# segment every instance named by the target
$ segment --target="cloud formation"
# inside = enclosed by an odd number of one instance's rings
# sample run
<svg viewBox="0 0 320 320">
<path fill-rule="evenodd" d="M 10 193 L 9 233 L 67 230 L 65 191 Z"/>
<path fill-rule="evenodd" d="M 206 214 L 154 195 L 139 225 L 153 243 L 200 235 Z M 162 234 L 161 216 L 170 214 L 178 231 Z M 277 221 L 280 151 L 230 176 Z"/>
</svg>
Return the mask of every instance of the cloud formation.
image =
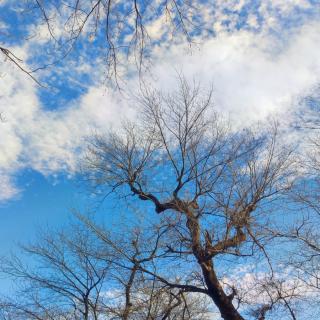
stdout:
<svg viewBox="0 0 320 320">
<path fill-rule="evenodd" d="M 158 88 L 168 90 L 176 86 L 175 71 L 182 71 L 187 78 L 200 80 L 204 86 L 213 85 L 216 108 L 241 123 L 248 123 L 264 119 L 271 115 L 285 116 L 287 120 L 300 100 L 310 92 L 320 81 L 320 60 L 317 55 L 320 50 L 320 23 L 312 22 L 293 27 L 283 39 L 271 33 L 252 31 L 262 25 L 261 18 L 258 13 L 264 10 L 263 15 L 265 22 L 270 24 L 272 10 L 276 10 L 281 15 L 287 15 L 299 7 L 308 10 L 308 1 L 282 1 L 278 0 L 260 7 L 247 15 L 246 24 L 250 27 L 237 30 L 234 26 L 232 32 L 223 24 L 220 16 L 220 28 L 215 20 L 213 27 L 220 31 L 214 37 L 208 38 L 200 47 L 193 47 L 191 54 L 181 43 L 165 49 L 160 45 L 154 48 L 153 56 L 154 60 L 152 71 L 153 77 L 147 80 Z M 93 81 L 84 93 L 61 107 L 49 109 L 39 95 L 39 88 L 23 74 L 16 70 L 9 63 L 1 63 L 0 77 L 0 110 L 5 120 L 0 126 L 0 201 L 5 201 L 19 194 L 19 187 L 15 183 L 14 177 L 23 169 L 30 168 L 39 172 L 46 176 L 57 173 L 73 174 L 77 171 L 79 157 L 84 150 L 86 137 L 96 131 L 105 131 L 111 126 L 119 122 L 119 115 L 134 114 L 132 101 L 124 99 L 121 93 L 106 89 L 104 85 Z M 129 90 L 135 91 L 139 84 L 137 76 L 128 80 Z M 79 72 L 94 73 L 94 66 L 83 64 Z M 235 12 L 240 12 L 246 4 L 246 1 L 236 1 Z M 21 49 L 21 55 L 27 57 L 26 47 Z M 151 25 L 155 33 L 158 25 Z M 223 14 L 223 4 L 219 15 Z M 60 77 L 65 74 L 60 70 Z"/>
<path fill-rule="evenodd" d="M 278 42 L 271 36 L 262 36 L 246 31 L 240 31 L 232 33 L 224 33 L 208 41 L 198 50 L 189 55 L 184 53 L 182 47 L 171 51 L 158 53 L 159 58 L 155 70 L 159 85 L 168 88 L 175 87 L 175 80 L 170 71 L 175 66 L 190 78 L 195 77 L 205 84 L 212 83 L 214 91 L 214 98 L 218 109 L 229 112 L 242 121 L 246 119 L 260 120 L 271 114 L 287 112 L 291 108 L 295 106 L 302 97 L 308 94 L 313 87 L 319 82 L 320 60 L 317 53 L 320 48 L 319 23 L 305 25 L 289 38 L 286 43 Z"/>
</svg>

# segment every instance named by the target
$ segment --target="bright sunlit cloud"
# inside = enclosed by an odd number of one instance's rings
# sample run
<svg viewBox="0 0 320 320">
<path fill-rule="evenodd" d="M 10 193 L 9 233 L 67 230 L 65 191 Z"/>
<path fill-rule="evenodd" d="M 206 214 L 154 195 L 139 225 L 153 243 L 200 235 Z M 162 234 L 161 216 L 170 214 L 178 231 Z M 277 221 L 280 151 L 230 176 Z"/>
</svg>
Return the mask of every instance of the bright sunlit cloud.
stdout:
<svg viewBox="0 0 320 320">
<path fill-rule="evenodd" d="M 248 123 L 263 120 L 271 115 L 281 118 L 285 112 L 288 123 L 293 115 L 299 102 L 320 82 L 320 61 L 319 57 L 320 45 L 320 24 L 312 19 L 313 14 L 311 1 L 266 1 L 257 6 L 248 6 L 250 1 L 217 1 L 214 12 L 206 7 L 200 13 L 206 27 L 214 31 L 214 36 L 207 35 L 205 40 L 189 49 L 181 41 L 166 48 L 161 41 L 154 46 L 152 55 L 154 62 L 151 70 L 152 76 L 148 76 L 146 81 L 157 88 L 168 90 L 176 86 L 176 73 L 181 71 L 189 79 L 197 79 L 204 87 L 213 85 L 215 107 L 239 123 Z M 51 73 L 50 69 L 44 71 L 44 77 L 61 84 L 59 99 L 54 95 L 50 96 L 50 100 L 40 98 L 40 92 L 45 95 L 45 89 L 41 89 L 24 74 L 15 69 L 8 61 L 2 61 L 0 73 L 0 110 L 5 121 L 0 124 L 0 181 L 5 187 L 0 189 L 0 201 L 5 201 L 18 195 L 20 187 L 15 182 L 15 178 L 22 169 L 33 169 L 46 176 L 57 173 L 73 174 L 77 171 L 79 158 L 84 150 L 86 137 L 94 132 L 104 132 L 126 115 L 133 117 L 135 107 L 131 100 L 125 99 L 123 93 L 107 89 L 101 78 L 94 62 L 87 63 L 79 58 L 79 62 L 72 65 L 61 66 Z M 22 47 L 17 48 L 18 56 L 27 61 L 43 43 L 46 32 L 43 25 L 37 32 L 39 36 L 33 38 Z M 163 38 L 163 16 L 148 25 L 150 33 Z M 83 88 L 76 96 L 69 100 L 63 92 L 64 84 L 67 80 L 77 88 Z M 139 78 L 131 76 L 127 81 L 129 92 L 138 92 Z M 286 28 L 282 27 L 289 18 L 295 21 L 299 19 L 301 23 L 291 22 Z M 88 75 L 87 82 L 77 75 Z M 225 11 L 232 6 L 232 11 Z"/>
</svg>

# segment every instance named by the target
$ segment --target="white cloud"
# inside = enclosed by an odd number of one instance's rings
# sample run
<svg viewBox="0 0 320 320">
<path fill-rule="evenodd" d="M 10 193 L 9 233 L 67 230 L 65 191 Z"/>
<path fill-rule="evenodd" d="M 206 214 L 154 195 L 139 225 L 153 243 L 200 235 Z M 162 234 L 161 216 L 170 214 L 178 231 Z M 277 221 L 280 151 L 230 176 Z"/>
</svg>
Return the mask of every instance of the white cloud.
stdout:
<svg viewBox="0 0 320 320">
<path fill-rule="evenodd" d="M 305 315 L 304 309 L 309 309 L 317 305 L 317 301 L 318 289 L 308 284 L 311 279 L 303 279 L 291 268 L 283 266 L 278 266 L 277 270 L 274 270 L 272 277 L 270 272 L 264 271 L 269 269 L 266 265 L 258 270 L 258 265 L 251 266 L 246 265 L 238 269 L 233 270 L 233 272 L 228 272 L 227 276 L 223 277 L 221 280 L 227 290 L 233 287 L 237 289 L 237 294 L 241 299 L 240 312 L 250 314 L 253 310 L 257 311 L 262 306 L 269 305 L 273 302 L 277 303 L 279 307 L 275 306 L 268 314 L 270 316 L 280 315 L 281 309 L 286 311 L 286 307 L 283 301 L 277 299 L 280 292 L 283 297 L 287 297 L 287 300 L 292 308 L 296 309 L 298 317 L 300 313 Z M 278 309 L 282 303 L 283 308 Z"/>
<path fill-rule="evenodd" d="M 6 172 L 4 172 L 4 173 L 0 171 L 0 184 L 1 188 L 0 193 L 0 203 L 11 199 L 18 195 L 20 191 L 14 184 L 12 180 L 12 176 L 11 176 Z"/>
<path fill-rule="evenodd" d="M 11 179 L 18 171 L 24 168 L 31 168 L 45 175 L 49 175 L 58 172 L 74 173 L 78 165 L 77 160 L 85 145 L 85 138 L 95 130 L 105 131 L 112 123 L 116 123 L 121 119 L 119 115 L 124 107 L 121 101 L 103 87 L 89 89 L 88 93 L 62 110 L 51 111 L 43 108 L 36 94 L 36 85 L 23 74 L 16 70 L 9 63 L 1 66 L 6 69 L 3 77 L 0 81 L 1 90 L 0 103 L 0 110 L 5 122 L 0 123 L 0 186 L 0 201 L 5 200 L 17 194 L 18 190 Z"/>
<path fill-rule="evenodd" d="M 258 20 L 256 15 L 252 14 L 249 14 L 247 19 L 247 23 L 250 27 L 254 28 L 258 28 L 259 26 Z"/>
<path fill-rule="evenodd" d="M 214 88 L 214 98 L 218 109 L 232 113 L 239 121 L 258 120 L 263 119 L 271 114 L 286 112 L 320 80 L 320 61 L 318 54 L 320 47 L 319 23 L 314 23 L 303 27 L 284 44 L 269 36 L 258 35 L 248 31 L 241 31 L 231 34 L 227 33 L 221 34 L 217 37 L 206 42 L 200 50 L 196 50 L 190 55 L 185 53 L 184 48 L 180 47 L 168 52 L 164 52 L 160 49 L 156 54 L 159 59 L 154 72 L 158 79 L 157 83 L 169 89 L 176 86 L 172 72 L 167 72 L 174 67 L 184 72 L 190 78 L 195 76 L 205 84 L 212 83 Z"/>
<path fill-rule="evenodd" d="M 241 123 L 247 124 L 251 121 L 262 120 L 272 114 L 286 114 L 286 120 L 289 116 L 288 112 L 320 79 L 320 60 L 318 56 L 320 45 L 319 23 L 312 23 L 302 27 L 285 42 L 276 42 L 271 36 L 245 31 L 239 31 L 231 33 L 222 32 L 215 38 L 207 40 L 199 50 L 194 49 L 192 54 L 187 53 L 182 45 L 177 45 L 165 50 L 159 47 L 154 50 L 155 61 L 153 70 L 156 86 L 169 89 L 176 87 L 175 69 L 182 70 L 188 78 L 197 77 L 205 86 L 212 82 L 214 89 L 214 97 L 217 109 L 230 114 Z M 2 63 L 0 73 L 5 75 L 0 80 L 0 110 L 4 115 L 6 122 L 0 124 L 0 184 L 5 186 L 0 189 L 0 201 L 5 200 L 17 194 L 18 188 L 14 185 L 12 177 L 23 168 L 31 168 L 47 175 L 63 171 L 72 173 L 76 170 L 78 157 L 85 143 L 85 137 L 91 134 L 93 130 L 104 131 L 119 120 L 121 114 L 128 114 L 128 110 L 133 106 L 118 93 L 112 93 L 103 87 L 92 86 L 87 93 L 64 108 L 51 111 L 43 107 L 37 95 L 37 86 L 23 74 L 15 70 L 11 65 Z M 137 79 L 131 79 L 128 84 L 131 89 L 137 88 Z M 22 49 L 21 56 L 27 55 Z"/>
<path fill-rule="evenodd" d="M 270 0 L 265 2 L 267 5 L 275 10 L 279 10 L 282 15 L 287 15 L 291 13 L 294 9 L 307 9 L 311 7 L 311 5 L 310 1 L 306 0 Z"/>
</svg>

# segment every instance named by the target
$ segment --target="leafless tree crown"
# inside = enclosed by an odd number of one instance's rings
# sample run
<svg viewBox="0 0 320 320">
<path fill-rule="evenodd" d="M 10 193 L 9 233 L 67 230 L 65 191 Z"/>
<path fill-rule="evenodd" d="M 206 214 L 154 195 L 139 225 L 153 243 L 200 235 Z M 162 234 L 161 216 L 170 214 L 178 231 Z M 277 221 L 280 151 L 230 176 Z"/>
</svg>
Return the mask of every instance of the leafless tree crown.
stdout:
<svg viewBox="0 0 320 320">
<path fill-rule="evenodd" d="M 252 255 L 254 247 L 267 256 L 262 240 L 263 225 L 271 219 L 273 205 L 292 185 L 292 159 L 290 149 L 277 147 L 277 129 L 275 124 L 271 129 L 257 135 L 254 131 L 246 130 L 239 132 L 230 129 L 226 123 L 219 118 L 213 108 L 211 90 L 206 95 L 198 85 L 191 86 L 181 77 L 179 90 L 166 95 L 147 89 L 140 100 L 142 107 L 139 124 L 124 123 L 122 133 L 111 133 L 106 136 L 97 136 L 93 138 L 86 161 L 88 180 L 100 191 L 130 193 L 143 202 L 152 204 L 158 214 L 174 213 L 186 225 L 177 227 L 177 242 L 170 246 L 171 252 L 179 256 L 192 256 L 198 264 L 202 272 L 205 293 L 211 297 L 224 319 L 243 319 L 233 304 L 236 293 L 236 288 L 228 295 L 219 281 L 213 262 L 230 255 L 235 256 Z"/>
</svg>

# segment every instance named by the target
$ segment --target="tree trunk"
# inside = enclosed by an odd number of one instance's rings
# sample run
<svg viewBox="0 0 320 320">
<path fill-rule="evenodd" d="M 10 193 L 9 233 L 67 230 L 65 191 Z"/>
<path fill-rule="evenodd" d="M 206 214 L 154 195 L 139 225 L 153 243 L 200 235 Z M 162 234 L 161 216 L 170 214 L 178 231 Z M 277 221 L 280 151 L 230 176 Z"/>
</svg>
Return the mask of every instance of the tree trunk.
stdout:
<svg viewBox="0 0 320 320">
<path fill-rule="evenodd" d="M 236 309 L 232 302 L 232 297 L 229 297 L 224 291 L 215 273 L 213 265 L 212 260 L 208 260 L 206 250 L 201 246 L 200 227 L 199 222 L 197 218 L 193 215 L 192 211 L 186 210 L 185 212 L 187 219 L 186 225 L 190 233 L 192 241 L 192 251 L 198 262 L 201 267 L 205 282 L 208 290 L 208 294 L 218 308 L 221 314 L 221 317 L 225 320 L 245 320 Z"/>
<path fill-rule="evenodd" d="M 128 282 L 125 287 L 125 307 L 122 318 L 123 320 L 127 320 L 129 319 L 130 311 L 132 306 L 131 301 L 131 290 L 133 283 L 138 267 L 136 264 L 135 264 L 131 270 L 130 276 Z"/>
<path fill-rule="evenodd" d="M 84 307 L 85 307 L 83 315 L 84 316 L 84 320 L 88 320 L 89 318 L 89 309 L 88 296 L 85 296 L 84 301 Z"/>
<path fill-rule="evenodd" d="M 205 281 L 208 289 L 208 293 L 211 298 L 215 304 L 218 308 L 221 314 L 221 317 L 225 320 L 245 320 L 239 313 L 234 306 L 232 302 L 232 298 L 226 295 L 218 280 L 213 268 L 213 265 L 211 261 L 200 263 L 200 264 Z"/>
</svg>

